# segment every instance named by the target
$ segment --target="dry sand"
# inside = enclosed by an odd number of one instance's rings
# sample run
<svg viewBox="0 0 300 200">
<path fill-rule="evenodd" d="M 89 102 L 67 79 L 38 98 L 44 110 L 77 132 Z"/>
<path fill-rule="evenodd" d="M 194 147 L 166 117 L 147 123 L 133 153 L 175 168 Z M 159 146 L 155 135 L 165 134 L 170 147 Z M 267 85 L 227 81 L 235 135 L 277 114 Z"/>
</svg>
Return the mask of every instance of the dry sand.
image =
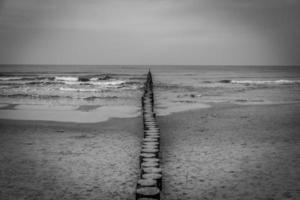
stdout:
<svg viewBox="0 0 300 200">
<path fill-rule="evenodd" d="M 251 106 L 217 105 L 207 109 L 174 114 L 164 117 L 160 117 L 158 121 L 161 128 L 163 160 L 163 180 L 164 200 L 188 199 L 215 200 L 222 199 L 239 200 L 269 200 L 300 199 L 300 104 L 292 104 L 288 105 L 259 105 Z"/>
<path fill-rule="evenodd" d="M 120 199 L 133 199 L 135 190 L 138 170 L 139 141 L 142 136 L 142 126 L 140 118 L 132 118 L 128 119 L 112 119 L 106 122 L 95 124 L 83 124 L 67 123 L 20 121 L 16 121 L 0 120 L 0 127 L 0 199 L 5 200 L 26 199 L 30 200 L 51 199 L 68 199 L 72 200 L 81 199 L 101 199 L 105 200 Z"/>
</svg>

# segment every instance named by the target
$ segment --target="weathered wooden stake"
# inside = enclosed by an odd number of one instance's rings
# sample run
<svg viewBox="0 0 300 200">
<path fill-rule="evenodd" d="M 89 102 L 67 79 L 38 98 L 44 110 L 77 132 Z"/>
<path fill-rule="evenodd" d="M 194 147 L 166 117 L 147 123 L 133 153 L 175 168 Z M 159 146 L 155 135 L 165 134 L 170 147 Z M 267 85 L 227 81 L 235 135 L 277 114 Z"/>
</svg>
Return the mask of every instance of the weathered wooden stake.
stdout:
<svg viewBox="0 0 300 200">
<path fill-rule="evenodd" d="M 144 131 L 144 139 L 143 137 L 141 152 L 139 160 L 141 170 L 140 171 L 140 178 L 137 183 L 136 196 L 136 200 L 147 200 L 145 199 L 159 200 L 162 187 L 162 171 L 160 167 L 160 130 L 157 123 L 156 119 L 156 115 L 154 111 L 154 99 L 153 84 L 152 75 L 150 69 L 147 75 L 147 79 L 144 85 L 144 93 L 141 99 L 142 111 Z"/>
</svg>

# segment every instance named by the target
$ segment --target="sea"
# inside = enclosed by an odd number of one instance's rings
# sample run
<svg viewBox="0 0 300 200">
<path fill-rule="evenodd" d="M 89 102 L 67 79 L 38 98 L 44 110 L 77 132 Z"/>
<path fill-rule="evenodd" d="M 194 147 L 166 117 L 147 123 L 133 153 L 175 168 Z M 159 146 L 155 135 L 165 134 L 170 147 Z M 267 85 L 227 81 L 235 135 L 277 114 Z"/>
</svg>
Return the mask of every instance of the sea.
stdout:
<svg viewBox="0 0 300 200">
<path fill-rule="evenodd" d="M 300 103 L 300 66 L 179 66 L 117 65 L 113 66 L 79 65 L 0 65 L 0 119 L 18 119 L 83 122 L 94 122 L 103 121 L 113 117 L 134 117 L 140 114 L 140 102 L 147 73 L 149 69 L 153 73 L 156 111 L 160 115 L 167 115 L 172 113 L 195 109 L 207 108 L 220 103 L 245 105 L 256 104 L 267 104 Z"/>
</svg>

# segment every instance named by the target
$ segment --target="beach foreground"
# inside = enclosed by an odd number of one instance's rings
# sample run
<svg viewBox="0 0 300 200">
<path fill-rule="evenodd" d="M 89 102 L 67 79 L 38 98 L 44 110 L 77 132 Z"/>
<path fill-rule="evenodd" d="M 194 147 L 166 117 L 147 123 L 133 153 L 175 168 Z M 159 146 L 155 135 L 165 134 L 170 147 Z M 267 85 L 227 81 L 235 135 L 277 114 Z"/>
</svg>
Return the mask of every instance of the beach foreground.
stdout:
<svg viewBox="0 0 300 200">
<path fill-rule="evenodd" d="M 163 199 L 265 199 L 299 199 L 300 161 L 299 156 L 300 148 L 299 144 L 300 138 L 300 104 L 270 105 L 253 105 L 246 106 L 218 104 L 208 108 L 184 112 L 158 117 L 159 125 L 161 129 L 163 180 Z M 1 173 L 0 184 L 1 190 L 0 199 L 134 199 L 134 192 L 138 175 L 138 157 L 142 135 L 142 118 L 128 118 L 126 119 L 111 119 L 105 122 L 90 124 L 0 120 L 0 167 Z"/>
<path fill-rule="evenodd" d="M 284 105 L 256 105 L 248 106 L 218 105 L 208 109 L 187 112 L 159 118 L 162 136 L 162 141 L 164 185 L 164 200 L 187 199 L 202 199 L 259 200 L 267 200 L 300 199 L 300 178 L 300 133 L 300 104 Z"/>
<path fill-rule="evenodd" d="M 95 124 L 83 124 L 69 123 L 21 121 L 0 121 L 0 169 L 1 173 L 0 182 L 0 199 L 26 199 L 30 200 L 39 199 L 104 199 L 133 199 L 137 176 L 138 168 L 139 139 L 142 135 L 142 125 L 139 118 L 131 118 L 129 119 L 112 119 L 106 122 Z"/>
</svg>

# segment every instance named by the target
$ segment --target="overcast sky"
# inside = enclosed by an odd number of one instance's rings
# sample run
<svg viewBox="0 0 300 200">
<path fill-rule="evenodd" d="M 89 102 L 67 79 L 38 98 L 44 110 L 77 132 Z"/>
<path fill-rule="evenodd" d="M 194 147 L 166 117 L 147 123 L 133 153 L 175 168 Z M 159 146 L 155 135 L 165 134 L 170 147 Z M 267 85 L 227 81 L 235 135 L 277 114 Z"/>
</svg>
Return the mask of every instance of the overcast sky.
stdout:
<svg viewBox="0 0 300 200">
<path fill-rule="evenodd" d="M 0 0 L 0 63 L 23 64 L 198 64 L 203 65 L 207 64 L 218 65 L 242 64 L 247 65 L 300 64 L 300 0 Z"/>
</svg>

